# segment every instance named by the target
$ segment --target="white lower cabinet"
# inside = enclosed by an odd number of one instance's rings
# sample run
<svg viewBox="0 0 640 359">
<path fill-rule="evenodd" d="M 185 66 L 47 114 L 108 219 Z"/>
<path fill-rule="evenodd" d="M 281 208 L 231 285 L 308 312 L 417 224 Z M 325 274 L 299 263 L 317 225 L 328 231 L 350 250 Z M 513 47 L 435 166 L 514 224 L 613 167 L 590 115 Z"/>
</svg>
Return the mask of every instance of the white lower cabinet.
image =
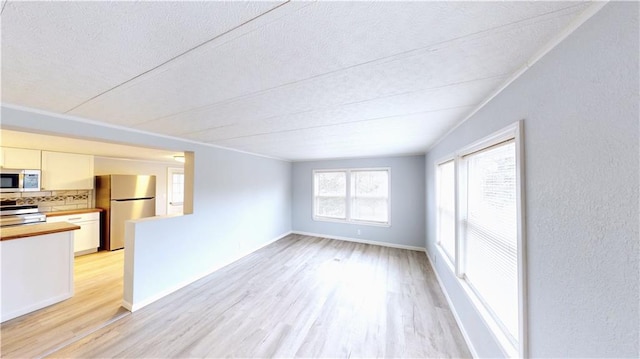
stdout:
<svg viewBox="0 0 640 359">
<path fill-rule="evenodd" d="M 81 229 L 74 231 L 74 252 L 75 256 L 96 252 L 100 244 L 100 212 L 92 212 L 90 213 L 86 213 L 69 215 L 53 216 L 47 216 L 47 223 L 63 222 L 67 222 L 75 224 L 81 227 Z"/>
<path fill-rule="evenodd" d="M 62 232 L 0 241 L 0 302 L 0 323 L 48 306 L 72 297 L 74 292 L 73 271 L 74 261 L 71 246 L 75 231 Z"/>
</svg>

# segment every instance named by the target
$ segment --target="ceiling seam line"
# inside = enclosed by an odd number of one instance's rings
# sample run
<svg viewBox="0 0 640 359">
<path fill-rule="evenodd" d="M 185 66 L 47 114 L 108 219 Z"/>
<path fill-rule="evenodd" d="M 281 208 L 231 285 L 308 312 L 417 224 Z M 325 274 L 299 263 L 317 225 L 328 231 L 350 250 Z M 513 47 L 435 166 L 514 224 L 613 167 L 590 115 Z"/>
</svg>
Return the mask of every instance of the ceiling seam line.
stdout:
<svg viewBox="0 0 640 359">
<path fill-rule="evenodd" d="M 435 110 L 420 111 L 416 112 L 399 115 L 387 116 L 359 120 L 332 124 L 320 125 L 279 131 L 249 135 L 232 137 L 214 140 L 219 141 L 233 140 L 243 138 L 253 137 L 273 134 L 277 134 L 291 132 L 313 129 L 343 125 L 346 125 L 359 123 L 373 121 L 388 119 L 397 117 L 401 117 L 424 114 L 458 109 L 463 108 L 471 107 L 477 104 L 470 104 L 466 105 L 456 106 L 453 107 Z M 204 142 L 207 143 L 214 143 L 212 142 Z"/>
<path fill-rule="evenodd" d="M 125 81 L 102 92 L 86 100 L 64 112 L 63 113 L 67 114 L 72 111 L 91 101 L 128 83 L 163 66 L 217 39 L 248 24 L 253 21 L 291 2 L 291 0 L 285 0 L 284 2 L 242 23 L 195 46 L 163 62 Z"/>
<path fill-rule="evenodd" d="M 427 46 L 412 49 L 356 64 L 342 68 L 311 76 L 304 79 L 293 81 L 265 89 L 223 100 L 212 104 L 201 106 L 195 109 L 205 108 L 225 103 L 231 103 L 244 98 L 257 95 L 277 89 L 315 79 L 343 71 L 367 65 L 381 61 L 386 60 L 415 52 L 422 51 L 435 46 L 439 46 L 460 40 L 503 28 L 523 22 L 533 20 L 580 6 L 580 4 L 579 4 L 542 14 L 483 30 L 427 45 Z M 138 125 L 157 120 L 177 115 L 182 113 L 190 111 L 182 111 L 135 124 Z"/>
<path fill-rule="evenodd" d="M 367 102 L 399 96 L 403 96 L 409 94 L 426 91 L 437 90 L 451 86 L 455 86 L 471 82 L 504 78 L 509 75 L 504 74 L 485 78 L 461 82 L 453 84 L 417 91 L 411 91 L 399 94 L 378 97 L 371 99 L 346 103 L 337 106 L 317 108 L 313 109 L 278 115 L 274 115 L 259 119 L 261 121 L 267 120 L 284 116 L 300 115 L 302 114 L 333 109 L 337 109 L 342 107 L 365 103 Z M 230 125 L 220 125 L 189 132 L 185 132 L 176 134 L 180 136 L 191 135 L 199 133 L 229 126 Z M 451 109 L 452 108 L 443 108 L 445 109 L 429 110 L 430 111 L 435 111 Z M 133 127 L 139 128 L 137 124 Z"/>
<path fill-rule="evenodd" d="M 396 94 L 381 96 L 364 100 L 344 103 L 337 106 L 326 107 L 322 107 L 285 114 L 284 115 L 295 115 L 312 112 L 339 108 L 347 106 L 365 103 L 382 99 L 386 99 L 398 96 L 402 96 L 424 92 L 434 91 L 450 87 L 462 85 L 470 83 L 502 78 L 507 76 L 510 74 L 508 73 L 457 82 L 444 85 L 431 87 L 418 90 L 408 91 Z M 170 118 L 177 115 L 175 115 L 170 116 L 164 116 L 160 118 L 137 123 L 129 125 L 138 128 L 143 125 L 145 125 L 157 121 Z M 195 112 L 204 111 L 207 109 L 194 108 L 196 109 L 184 111 L 178 114 L 179 115 Z M 190 132 L 180 133 L 180 135 L 191 134 L 208 130 L 207 129 Z M 275 115 L 261 119 L 265 120 L 283 115 Z"/>
</svg>

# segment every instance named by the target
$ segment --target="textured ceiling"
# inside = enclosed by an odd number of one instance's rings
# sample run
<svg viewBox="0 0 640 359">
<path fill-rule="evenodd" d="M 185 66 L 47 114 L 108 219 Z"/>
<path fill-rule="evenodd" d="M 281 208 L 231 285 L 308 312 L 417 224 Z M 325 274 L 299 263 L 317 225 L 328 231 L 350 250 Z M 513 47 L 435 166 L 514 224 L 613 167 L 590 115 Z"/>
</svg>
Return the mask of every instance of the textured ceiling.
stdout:
<svg viewBox="0 0 640 359">
<path fill-rule="evenodd" d="M 182 156 L 185 154 L 180 152 L 132 146 L 74 138 L 17 131 L 4 129 L 0 129 L 0 142 L 3 147 L 26 148 L 34 148 L 50 151 L 87 154 L 104 157 L 173 163 L 175 162 L 174 156 Z"/>
<path fill-rule="evenodd" d="M 2 12 L 2 102 L 31 107 L 276 157 L 294 160 L 421 153 L 466 116 L 584 10 L 590 3 L 562 2 L 103 2 L 6 2 Z"/>
</svg>

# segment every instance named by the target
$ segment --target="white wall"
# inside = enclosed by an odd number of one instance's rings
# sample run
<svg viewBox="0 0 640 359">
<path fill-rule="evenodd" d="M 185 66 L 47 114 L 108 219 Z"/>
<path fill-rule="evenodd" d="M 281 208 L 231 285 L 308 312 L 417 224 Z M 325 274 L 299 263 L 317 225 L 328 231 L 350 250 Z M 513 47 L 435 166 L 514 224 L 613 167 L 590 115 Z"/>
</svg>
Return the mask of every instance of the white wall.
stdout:
<svg viewBox="0 0 640 359">
<path fill-rule="evenodd" d="M 129 306 L 139 307 L 237 258 L 274 240 L 291 231 L 291 163 L 237 152 L 161 136 L 157 136 L 119 128 L 102 126 L 86 121 L 76 121 L 47 113 L 2 106 L 2 127 L 25 131 L 41 132 L 166 149 L 174 151 L 191 151 L 195 152 L 194 213 L 190 215 L 164 218 L 153 218 L 133 225 L 126 243 L 132 250 L 125 248 L 125 267 L 139 269 L 133 276 L 136 280 L 125 284 L 125 296 L 129 295 Z M 135 239 L 136 245 L 130 246 L 130 239 Z"/>
<path fill-rule="evenodd" d="M 184 168 L 183 164 L 178 162 L 172 163 L 166 163 L 147 161 L 143 161 L 102 157 L 96 156 L 94 160 L 94 171 L 95 175 L 121 174 L 144 175 L 156 175 L 156 215 L 167 215 L 167 169 L 170 167 Z"/>
<path fill-rule="evenodd" d="M 476 114 L 453 132 L 426 155 L 427 201 L 427 248 L 445 288 L 478 354 L 483 357 L 499 357 L 502 353 L 436 249 L 435 191 L 434 161 L 517 120 L 524 119 L 526 209 L 528 258 L 529 344 L 531 357 L 639 357 L 639 236 L 638 232 L 639 176 L 639 77 L 638 2 L 608 4 Z"/>
<path fill-rule="evenodd" d="M 424 172 L 424 155 L 414 156 L 388 157 L 299 162 L 293 163 L 293 214 L 292 221 L 294 231 L 319 234 L 328 236 L 343 237 L 409 247 L 424 248 L 424 185 L 425 181 Z M 387 227 L 320 221 L 314 221 L 312 211 L 313 205 L 313 169 L 359 168 L 371 168 L 374 167 L 391 167 L 391 226 Z M 356 234 L 359 229 L 361 234 Z"/>
</svg>

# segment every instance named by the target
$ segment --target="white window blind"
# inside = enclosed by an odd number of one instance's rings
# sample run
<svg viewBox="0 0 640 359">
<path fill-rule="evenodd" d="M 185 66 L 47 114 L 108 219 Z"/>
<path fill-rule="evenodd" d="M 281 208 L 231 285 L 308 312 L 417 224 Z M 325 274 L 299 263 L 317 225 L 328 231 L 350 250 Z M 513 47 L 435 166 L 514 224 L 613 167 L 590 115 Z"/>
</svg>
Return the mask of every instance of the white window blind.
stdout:
<svg viewBox="0 0 640 359">
<path fill-rule="evenodd" d="M 351 210 L 350 217 L 352 220 L 384 223 L 388 223 L 389 219 L 389 170 L 354 170 L 350 172 L 351 176 L 350 182 L 351 184 Z"/>
<path fill-rule="evenodd" d="M 466 280 L 492 314 L 503 330 L 511 336 L 511 342 L 516 343 L 518 339 L 518 274 L 517 249 L 518 237 L 517 233 L 516 158 L 515 142 L 511 140 L 468 155 L 463 157 L 463 163 L 466 167 L 466 205 L 464 245 L 464 275 Z"/>
<path fill-rule="evenodd" d="M 334 172 L 314 172 L 314 216 L 336 219 L 347 219 L 346 201 L 347 191 L 347 175 L 346 171 L 338 171 Z"/>
<path fill-rule="evenodd" d="M 437 168 L 437 209 L 438 231 L 437 238 L 441 247 L 453 262 L 455 261 L 455 228 L 456 224 L 455 213 L 455 162 L 453 160 L 440 164 Z"/>
</svg>

